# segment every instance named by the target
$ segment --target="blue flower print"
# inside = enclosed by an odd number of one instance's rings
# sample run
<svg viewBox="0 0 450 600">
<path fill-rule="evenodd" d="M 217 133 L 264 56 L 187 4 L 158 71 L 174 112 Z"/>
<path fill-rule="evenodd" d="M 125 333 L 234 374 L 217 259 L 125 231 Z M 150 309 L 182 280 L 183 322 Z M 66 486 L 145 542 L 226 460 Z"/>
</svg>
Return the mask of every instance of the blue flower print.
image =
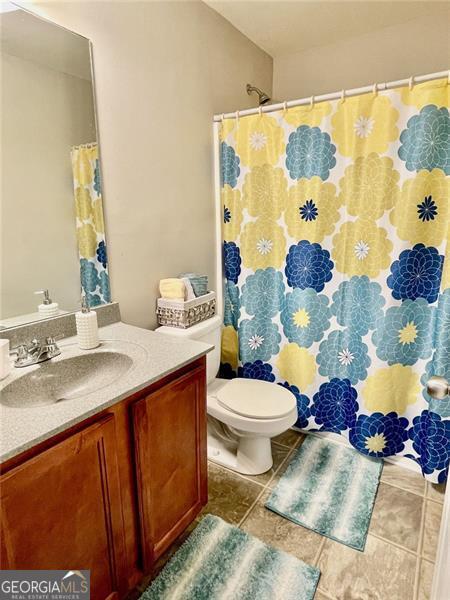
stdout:
<svg viewBox="0 0 450 600">
<path fill-rule="evenodd" d="M 427 222 L 434 219 L 438 213 L 437 207 L 431 196 L 426 196 L 423 202 L 417 205 L 418 218 L 423 222 Z"/>
<path fill-rule="evenodd" d="M 229 208 L 224 205 L 224 208 L 223 221 L 225 224 L 230 222 L 231 220 L 231 212 Z"/>
<path fill-rule="evenodd" d="M 295 131 L 290 134 L 286 150 L 286 166 L 292 179 L 296 180 L 302 178 L 310 179 L 314 176 L 318 176 L 323 180 L 328 179 L 330 170 L 336 165 L 336 160 L 334 156 L 336 148 L 331 142 L 329 134 L 323 132 L 317 127 L 310 127 L 306 125 L 302 125 Z"/>
<path fill-rule="evenodd" d="M 99 161 L 97 158 L 95 162 L 94 174 L 94 178 L 93 187 L 98 196 L 102 195 L 101 194 L 101 181 L 100 168 Z"/>
<path fill-rule="evenodd" d="M 299 211 L 301 219 L 307 221 L 313 221 L 317 218 L 318 214 L 318 210 L 314 203 L 312 199 L 306 201 L 304 205 L 299 208 Z"/>
<path fill-rule="evenodd" d="M 385 415 L 378 413 L 374 413 L 370 415 L 360 414 L 357 419 L 355 425 L 351 428 L 349 438 L 352 445 L 358 450 L 363 453 L 373 457 L 378 457 L 389 456 L 397 454 L 404 450 L 404 443 L 408 438 L 407 428 L 409 424 L 408 419 L 398 416 L 394 411 Z"/>
<path fill-rule="evenodd" d="M 244 378 L 255 379 L 270 382 L 275 382 L 275 376 L 272 372 L 272 367 L 270 364 L 264 363 L 260 360 L 258 360 L 253 363 L 246 363 L 241 367 L 238 368 L 238 377 Z"/>
<path fill-rule="evenodd" d="M 102 271 L 99 276 L 100 282 L 100 291 L 103 297 L 103 302 L 107 303 L 111 301 L 111 297 L 109 277 L 108 273 L 106 271 Z"/>
<path fill-rule="evenodd" d="M 366 379 L 367 375 L 367 369 L 370 365 L 371 361 L 368 355 L 368 349 L 367 345 L 363 343 L 360 337 L 352 332 L 348 328 L 343 330 L 335 330 L 330 333 L 327 339 L 322 342 L 319 347 L 319 353 L 316 359 L 319 366 L 319 373 L 324 376 L 330 378 L 349 379 L 352 384 L 356 384 L 358 381 Z"/>
<path fill-rule="evenodd" d="M 229 146 L 223 141 L 220 146 L 221 156 L 221 185 L 229 184 L 233 189 L 237 183 L 237 179 L 240 174 L 240 160 L 231 146 Z"/>
<path fill-rule="evenodd" d="M 412 249 L 402 251 L 398 260 L 394 261 L 391 266 L 391 274 L 387 279 L 387 284 L 392 290 L 392 295 L 396 300 L 424 298 L 430 303 L 435 302 L 438 296 L 442 273 L 444 257 L 439 254 L 437 249 L 433 247 L 427 247 L 422 244 L 416 244 Z"/>
<path fill-rule="evenodd" d="M 433 321 L 435 308 L 429 306 L 426 300 L 420 298 L 414 301 L 406 300 L 399 306 L 390 307 L 377 322 L 375 330 L 372 336 L 372 340 L 376 347 L 376 354 L 382 360 L 387 361 L 389 365 L 399 363 L 403 365 L 413 365 L 417 360 L 429 358 L 432 352 L 433 336 Z"/>
<path fill-rule="evenodd" d="M 219 369 L 218 378 L 222 379 L 226 379 L 228 380 L 236 378 L 236 373 L 233 369 L 231 365 L 228 363 L 221 363 Z"/>
<path fill-rule="evenodd" d="M 99 262 L 102 264 L 105 269 L 107 265 L 107 253 L 106 246 L 104 241 L 101 241 L 98 246 L 96 251 L 98 263 Z"/>
<path fill-rule="evenodd" d="M 447 469 L 450 461 L 450 420 L 442 421 L 440 416 L 430 411 L 424 410 L 421 414 L 413 419 L 412 426 L 409 431 L 409 437 L 412 441 L 414 450 L 420 456 L 418 461 L 422 468 L 423 473 L 428 475 L 432 473 L 436 470 Z"/>
<path fill-rule="evenodd" d="M 324 249 L 317 243 L 310 243 L 306 240 L 302 240 L 296 245 L 291 246 L 287 255 L 285 272 L 288 283 L 291 287 L 303 289 L 312 288 L 319 292 L 323 290 L 326 282 L 330 281 L 332 277 L 332 270 L 335 264 L 330 259 L 330 253 Z"/>
<path fill-rule="evenodd" d="M 242 304 L 249 315 L 253 315 L 270 318 L 278 314 L 283 304 L 285 287 L 282 273 L 270 267 L 266 269 L 259 269 L 252 275 L 248 276 L 245 283 L 242 287 Z"/>
<path fill-rule="evenodd" d="M 100 296 L 98 294 L 94 294 L 86 293 L 86 301 L 88 306 L 92 308 L 101 305 L 102 303 Z"/>
<path fill-rule="evenodd" d="M 401 145 L 398 152 L 399 156 L 406 164 L 406 168 L 410 171 L 426 170 L 430 171 L 435 168 L 440 168 L 448 175 L 450 175 L 450 147 L 449 143 L 450 133 L 450 117 L 447 107 L 437 108 L 434 104 L 423 107 L 419 114 L 412 117 L 408 120 L 407 127 L 400 135 Z"/>
<path fill-rule="evenodd" d="M 439 297 L 436 313 L 436 322 L 434 327 L 435 333 L 434 345 L 438 352 L 441 351 L 450 354 L 450 287 L 444 291 L 442 293 Z"/>
<path fill-rule="evenodd" d="M 350 328 L 351 331 L 361 336 L 366 335 L 370 329 L 374 329 L 377 319 L 382 316 L 382 308 L 385 304 L 385 300 L 381 293 L 382 289 L 378 283 L 370 281 L 366 275 L 359 277 L 354 275 L 349 281 L 345 281 L 340 284 L 338 289 L 333 295 L 333 303 L 331 307 L 331 311 L 336 317 L 339 324 Z"/>
<path fill-rule="evenodd" d="M 318 425 L 323 425 L 322 429 L 339 433 L 354 426 L 356 419 L 356 413 L 359 408 L 356 389 L 352 387 L 349 380 L 333 378 L 330 382 L 327 382 L 321 385 L 318 392 L 313 397 L 313 403 L 311 409 L 311 414 L 314 415 L 315 421 Z"/>
<path fill-rule="evenodd" d="M 230 281 L 236 284 L 239 276 L 241 272 L 241 260 L 240 253 L 239 249 L 234 242 L 224 242 L 224 252 L 225 274 L 225 278 Z"/>
<path fill-rule="evenodd" d="M 239 295 L 239 288 L 231 281 L 226 281 L 224 292 L 224 325 L 227 326 L 231 325 L 237 330 L 241 307 Z"/>
<path fill-rule="evenodd" d="M 85 293 L 90 292 L 94 292 L 100 284 L 100 280 L 98 276 L 98 272 L 95 264 L 86 259 L 82 258 L 80 261 L 80 270 L 81 284 L 83 289 Z"/>
<path fill-rule="evenodd" d="M 240 358 L 243 363 L 254 362 L 257 360 L 268 361 L 271 356 L 278 353 L 281 340 L 277 325 L 266 319 L 256 317 L 250 320 L 246 319 L 240 323 L 238 333 L 239 342 Z"/>
<path fill-rule="evenodd" d="M 328 299 L 326 295 L 318 294 L 314 289 L 308 288 L 303 290 L 299 289 L 294 289 L 292 293 L 288 293 L 280 316 L 284 332 L 290 343 L 294 342 L 303 347 L 310 347 L 313 342 L 321 341 L 324 331 L 328 329 L 331 315 L 328 305 Z"/>
<path fill-rule="evenodd" d="M 295 385 L 291 385 L 287 382 L 282 383 L 278 384 L 292 392 L 296 396 L 297 409 L 297 413 L 298 417 L 296 422 L 294 426 L 301 429 L 308 427 L 308 419 L 311 415 L 310 408 L 310 399 L 306 395 L 302 394 L 299 389 Z"/>
</svg>

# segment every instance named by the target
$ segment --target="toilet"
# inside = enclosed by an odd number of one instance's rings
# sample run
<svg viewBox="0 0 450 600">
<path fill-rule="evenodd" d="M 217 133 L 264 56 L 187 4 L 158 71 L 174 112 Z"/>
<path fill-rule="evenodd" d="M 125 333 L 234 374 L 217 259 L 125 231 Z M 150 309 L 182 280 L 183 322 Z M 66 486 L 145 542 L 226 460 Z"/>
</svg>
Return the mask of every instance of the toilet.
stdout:
<svg viewBox="0 0 450 600">
<path fill-rule="evenodd" d="M 264 473 L 272 467 L 271 439 L 289 429 L 297 421 L 296 397 L 287 389 L 274 383 L 244 378 L 228 380 L 216 378 L 220 363 L 220 348 L 222 321 L 219 316 L 215 316 L 187 329 L 181 329 L 165 326 L 160 327 L 155 331 L 165 334 L 214 344 L 214 349 L 207 356 L 207 402 L 208 424 L 208 459 L 242 474 L 253 475 Z"/>
</svg>

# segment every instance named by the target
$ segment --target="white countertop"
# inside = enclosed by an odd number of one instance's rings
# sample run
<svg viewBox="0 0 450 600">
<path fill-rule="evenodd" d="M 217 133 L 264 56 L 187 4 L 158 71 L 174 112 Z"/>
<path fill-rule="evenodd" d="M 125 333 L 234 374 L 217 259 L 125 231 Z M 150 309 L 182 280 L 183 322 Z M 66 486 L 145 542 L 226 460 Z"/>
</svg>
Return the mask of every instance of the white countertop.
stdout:
<svg viewBox="0 0 450 600">
<path fill-rule="evenodd" d="M 133 366 L 123 375 L 112 383 L 107 373 L 105 379 L 105 385 L 86 395 L 48 405 L 16 408 L 0 404 L 0 463 L 63 431 L 157 381 L 207 353 L 214 348 L 211 345 L 191 340 L 184 340 L 118 322 L 99 329 L 100 340 L 104 343 L 97 349 L 86 351 L 79 350 L 76 341 L 76 337 L 66 338 L 59 343 L 62 353 L 50 362 L 61 361 L 75 355 L 88 352 L 92 353 L 99 352 L 103 349 L 114 349 L 114 345 L 133 359 Z M 12 368 L 11 374 L 0 382 L 0 391 L 16 379 L 36 369 L 45 368 L 47 362 L 23 368 Z"/>
</svg>

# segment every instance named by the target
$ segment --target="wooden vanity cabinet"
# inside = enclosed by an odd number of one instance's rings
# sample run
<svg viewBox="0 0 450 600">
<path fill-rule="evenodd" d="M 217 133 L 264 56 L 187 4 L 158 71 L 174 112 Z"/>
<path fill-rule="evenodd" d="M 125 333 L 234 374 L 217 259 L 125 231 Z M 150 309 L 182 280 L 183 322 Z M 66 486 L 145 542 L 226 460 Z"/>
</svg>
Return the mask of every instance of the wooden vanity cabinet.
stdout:
<svg viewBox="0 0 450 600">
<path fill-rule="evenodd" d="M 110 600 L 124 598 L 143 576 L 151 573 L 154 562 L 195 518 L 207 500 L 206 429 L 206 363 L 203 357 L 106 410 L 1 465 L 0 490 L 0 569 L 91 569 L 91 600 Z"/>
</svg>

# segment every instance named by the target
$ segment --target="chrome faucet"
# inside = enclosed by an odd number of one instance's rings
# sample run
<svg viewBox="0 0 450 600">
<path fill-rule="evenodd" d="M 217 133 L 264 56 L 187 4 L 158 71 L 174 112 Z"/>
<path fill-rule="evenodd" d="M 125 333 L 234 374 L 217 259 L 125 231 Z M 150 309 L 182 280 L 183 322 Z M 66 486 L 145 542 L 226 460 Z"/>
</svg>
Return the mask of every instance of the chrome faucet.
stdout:
<svg viewBox="0 0 450 600">
<path fill-rule="evenodd" d="M 14 348 L 10 352 L 11 355 L 16 355 L 16 359 L 14 362 L 14 367 L 19 368 L 24 367 L 40 363 L 51 359 L 61 354 L 61 350 L 56 343 L 57 337 L 47 337 L 44 342 L 34 339 L 28 344 L 22 344 Z"/>
</svg>

